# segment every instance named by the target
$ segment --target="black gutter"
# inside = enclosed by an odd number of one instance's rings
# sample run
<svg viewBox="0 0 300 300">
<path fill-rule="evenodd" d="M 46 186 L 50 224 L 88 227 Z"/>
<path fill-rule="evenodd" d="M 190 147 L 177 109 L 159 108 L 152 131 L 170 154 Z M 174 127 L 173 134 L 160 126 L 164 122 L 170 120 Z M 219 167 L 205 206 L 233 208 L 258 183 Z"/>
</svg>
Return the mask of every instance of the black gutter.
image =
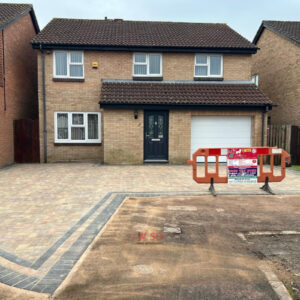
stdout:
<svg viewBox="0 0 300 300">
<path fill-rule="evenodd" d="M 265 116 L 268 111 L 269 111 L 269 107 L 267 106 L 266 106 L 264 111 L 262 113 L 262 125 L 261 140 L 261 146 L 264 146 L 265 144 L 264 140 L 265 141 L 264 137 L 266 135 L 264 134 L 265 130 Z"/>
<path fill-rule="evenodd" d="M 168 52 L 191 53 L 212 53 L 247 54 L 254 54 L 257 52 L 257 48 L 216 48 L 194 47 L 158 47 L 136 46 L 128 46 L 98 45 L 85 45 L 63 44 L 47 44 L 43 44 L 43 49 L 47 49 L 51 50 L 55 49 L 60 50 L 83 50 L 106 51 L 129 51 L 136 52 L 140 51 L 155 52 Z M 33 49 L 39 49 L 40 43 L 32 42 Z"/>
<path fill-rule="evenodd" d="M 272 105 L 268 104 L 263 104 L 259 105 L 259 104 L 252 105 L 246 104 L 232 105 L 176 105 L 172 104 L 168 105 L 143 104 L 107 104 L 99 102 L 100 107 L 104 109 L 136 109 L 159 110 L 171 110 L 169 109 L 176 110 L 176 109 L 183 110 L 262 110 L 264 111 L 272 109 Z"/>
<path fill-rule="evenodd" d="M 42 47 L 42 45 L 40 45 L 40 49 L 42 57 L 42 91 L 43 109 L 43 146 L 44 162 L 47 163 L 47 125 L 46 106 L 46 95 L 45 76 L 45 56 L 44 51 Z"/>
<path fill-rule="evenodd" d="M 4 99 L 3 101 L 4 107 L 4 111 L 8 110 L 7 109 L 6 96 L 6 80 L 5 63 L 5 52 L 4 33 L 4 29 L 2 29 L 2 68 L 3 84 L 3 95 Z"/>
</svg>

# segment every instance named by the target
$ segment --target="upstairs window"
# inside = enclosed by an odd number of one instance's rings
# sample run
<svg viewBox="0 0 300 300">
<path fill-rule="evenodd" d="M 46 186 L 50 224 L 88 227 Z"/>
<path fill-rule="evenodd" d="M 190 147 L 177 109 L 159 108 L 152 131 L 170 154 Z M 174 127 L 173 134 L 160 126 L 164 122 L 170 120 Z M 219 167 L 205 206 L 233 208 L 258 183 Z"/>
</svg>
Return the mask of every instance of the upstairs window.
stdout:
<svg viewBox="0 0 300 300">
<path fill-rule="evenodd" d="M 101 143 L 101 133 L 100 129 L 101 119 L 101 114 L 96 112 L 55 112 L 55 143 Z"/>
<path fill-rule="evenodd" d="M 223 75 L 223 59 L 222 55 L 204 55 L 200 54 L 195 56 L 195 77 L 204 77 L 202 78 L 211 77 L 222 77 Z"/>
<path fill-rule="evenodd" d="M 83 52 L 67 51 L 55 51 L 54 54 L 54 77 L 57 78 L 66 78 L 83 79 L 84 77 L 84 57 Z"/>
<path fill-rule="evenodd" d="M 135 53 L 133 59 L 134 60 L 133 67 L 133 75 L 136 76 L 147 76 L 149 77 L 162 76 L 162 55 L 160 54 L 153 54 Z"/>
</svg>

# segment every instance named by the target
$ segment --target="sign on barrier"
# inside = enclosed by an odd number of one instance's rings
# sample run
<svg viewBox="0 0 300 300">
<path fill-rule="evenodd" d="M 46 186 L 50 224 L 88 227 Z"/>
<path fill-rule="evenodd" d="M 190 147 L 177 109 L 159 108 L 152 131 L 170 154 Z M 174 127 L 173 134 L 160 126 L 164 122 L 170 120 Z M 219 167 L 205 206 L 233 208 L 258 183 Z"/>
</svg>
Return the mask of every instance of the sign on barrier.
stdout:
<svg viewBox="0 0 300 300">
<path fill-rule="evenodd" d="M 254 148 L 229 148 L 227 151 L 227 165 L 228 183 L 231 184 L 257 183 L 257 150 Z"/>
</svg>

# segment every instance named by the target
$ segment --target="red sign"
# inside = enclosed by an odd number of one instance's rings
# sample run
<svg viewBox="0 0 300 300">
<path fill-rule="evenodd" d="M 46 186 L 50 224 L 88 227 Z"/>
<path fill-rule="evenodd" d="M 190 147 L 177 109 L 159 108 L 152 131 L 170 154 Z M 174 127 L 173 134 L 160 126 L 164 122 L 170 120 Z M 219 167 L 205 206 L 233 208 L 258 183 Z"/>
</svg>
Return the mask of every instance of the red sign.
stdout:
<svg viewBox="0 0 300 300">
<path fill-rule="evenodd" d="M 163 238 L 163 233 L 159 232 L 153 232 L 152 234 L 151 232 L 149 236 L 147 236 L 147 233 L 139 233 L 138 236 L 138 242 L 149 240 L 152 241 L 161 241 Z"/>
</svg>

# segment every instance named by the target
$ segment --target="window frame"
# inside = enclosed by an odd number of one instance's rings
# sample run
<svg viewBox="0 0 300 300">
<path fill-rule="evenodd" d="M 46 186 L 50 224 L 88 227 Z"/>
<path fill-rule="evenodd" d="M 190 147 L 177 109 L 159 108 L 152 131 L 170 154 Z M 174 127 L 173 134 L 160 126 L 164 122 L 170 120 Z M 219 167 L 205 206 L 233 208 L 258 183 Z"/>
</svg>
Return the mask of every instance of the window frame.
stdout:
<svg viewBox="0 0 300 300">
<path fill-rule="evenodd" d="M 251 80 L 257 87 L 259 84 L 259 75 L 257 74 L 255 74 L 251 76 Z"/>
<path fill-rule="evenodd" d="M 132 74 L 133 77 L 162 77 L 163 67 L 163 58 L 162 53 L 148 53 L 138 52 L 134 52 L 133 55 Z M 160 73 L 158 74 L 150 74 L 149 69 L 150 71 L 150 56 L 153 55 L 159 55 L 160 57 Z M 134 66 L 136 65 L 146 65 L 147 74 L 135 74 L 134 71 Z M 146 55 L 146 61 L 145 63 L 135 62 L 135 55 Z"/>
<path fill-rule="evenodd" d="M 101 135 L 101 112 L 95 112 L 67 111 L 55 111 L 54 114 L 54 137 L 55 143 L 72 144 L 97 144 L 101 143 L 102 136 Z M 68 139 L 59 139 L 58 137 L 57 118 L 58 114 L 67 114 L 68 116 Z M 88 116 L 89 114 L 96 115 L 98 115 L 98 139 L 88 139 Z M 85 140 L 72 140 L 71 137 L 71 128 L 74 127 L 84 127 L 85 129 Z M 75 114 L 83 114 L 83 125 L 75 124 L 74 126 L 72 123 L 72 115 Z"/>
<path fill-rule="evenodd" d="M 196 53 L 194 59 L 194 77 L 197 78 L 223 78 L 223 55 L 221 54 L 212 54 L 200 53 Z M 217 56 L 221 57 L 221 71 L 220 75 L 211 75 L 210 72 L 210 60 L 211 56 Z M 196 66 L 207 66 L 207 75 L 196 75 Z M 200 64 L 196 62 L 197 58 L 197 56 L 207 56 L 207 63 L 205 64 Z"/>
<path fill-rule="evenodd" d="M 84 79 L 85 74 L 84 65 L 84 51 L 69 51 L 59 50 L 55 50 L 53 53 L 53 78 L 75 79 Z M 57 75 L 56 72 L 56 53 L 67 53 L 67 75 Z M 70 76 L 70 66 L 72 65 L 82 65 L 83 67 L 83 76 Z M 81 53 L 82 55 L 82 62 L 80 63 L 75 62 L 71 62 L 71 53 Z"/>
</svg>

